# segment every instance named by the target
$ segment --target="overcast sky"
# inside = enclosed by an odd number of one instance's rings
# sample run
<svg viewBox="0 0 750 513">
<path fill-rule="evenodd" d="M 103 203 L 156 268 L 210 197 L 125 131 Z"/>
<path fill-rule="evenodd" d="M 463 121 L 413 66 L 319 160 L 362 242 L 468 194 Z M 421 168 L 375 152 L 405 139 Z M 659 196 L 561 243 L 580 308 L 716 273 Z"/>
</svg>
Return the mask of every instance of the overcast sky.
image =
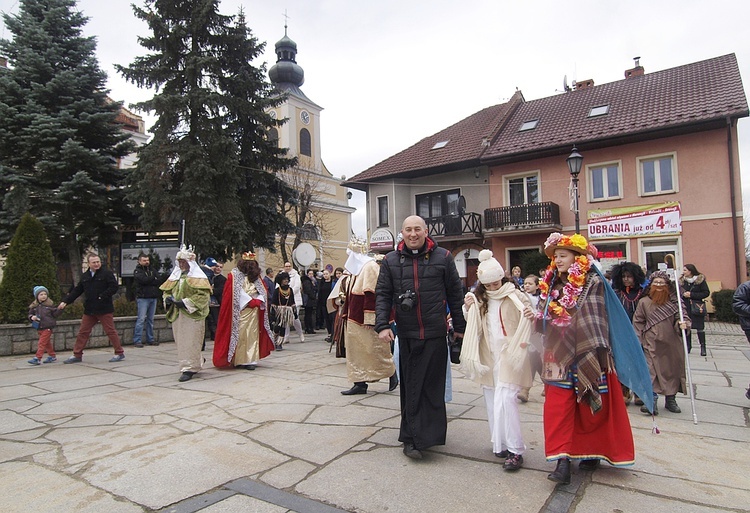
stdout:
<svg viewBox="0 0 750 513">
<path fill-rule="evenodd" d="M 528 101 L 560 93 L 565 75 L 571 81 L 593 79 L 596 85 L 623 79 L 623 71 L 632 67 L 636 55 L 648 73 L 735 52 L 747 95 L 750 82 L 750 39 L 745 35 L 750 17 L 750 2 L 746 0 L 582 0 L 576 1 L 530 0 L 510 2 L 499 0 L 221 0 L 220 9 L 223 14 L 236 14 L 241 6 L 255 37 L 268 44 L 262 61 L 269 67 L 275 63 L 274 45 L 284 34 L 285 10 L 288 16 L 288 34 L 298 45 L 297 63 L 305 70 L 304 94 L 324 109 L 321 115 L 322 159 L 334 176 L 353 176 L 414 143 L 486 107 L 507 101 L 518 87 Z M 79 0 L 78 7 L 90 18 L 84 33 L 98 37 L 97 53 L 100 65 L 108 74 L 112 98 L 129 104 L 146 98 L 151 94 L 127 83 L 114 71 L 113 64 L 127 65 L 144 51 L 135 38 L 146 33 L 146 26 L 134 17 L 129 0 Z M 750 121 L 743 119 L 739 124 L 743 195 L 750 207 Z M 364 194 L 355 190 L 353 224 L 357 234 L 365 234 Z M 0 11 L 14 13 L 18 11 L 18 0 L 0 0 Z M 2 24 L 0 38 L 12 37 Z"/>
</svg>

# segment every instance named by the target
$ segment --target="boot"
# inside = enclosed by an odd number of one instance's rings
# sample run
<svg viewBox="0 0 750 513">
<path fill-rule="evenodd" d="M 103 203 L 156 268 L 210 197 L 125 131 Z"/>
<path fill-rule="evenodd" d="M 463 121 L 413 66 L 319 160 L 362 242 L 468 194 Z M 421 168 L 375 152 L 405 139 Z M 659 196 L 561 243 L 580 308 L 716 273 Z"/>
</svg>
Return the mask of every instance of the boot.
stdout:
<svg viewBox="0 0 750 513">
<path fill-rule="evenodd" d="M 399 381 L 396 372 L 394 372 L 394 373 L 389 379 L 389 392 L 394 390 L 398 387 Z"/>
<path fill-rule="evenodd" d="M 656 416 L 659 414 L 658 411 L 658 395 L 654 394 L 653 407 L 653 415 Z M 643 405 L 642 407 L 641 405 L 640 411 L 647 414 L 652 413 L 648 410 L 647 406 Z"/>
<path fill-rule="evenodd" d="M 688 353 L 690 353 L 692 348 L 691 339 L 691 330 L 685 330 L 687 347 Z"/>
<path fill-rule="evenodd" d="M 571 478 L 570 461 L 568 458 L 562 458 L 557 461 L 557 465 L 555 471 L 548 475 L 548 479 L 555 482 L 566 485 L 570 483 Z"/>
<path fill-rule="evenodd" d="M 665 408 L 669 411 L 673 413 L 681 413 L 681 409 L 679 407 L 676 402 L 675 395 L 670 395 L 665 397 Z"/>
<path fill-rule="evenodd" d="M 698 331 L 697 333 L 701 349 L 700 356 L 705 356 L 707 355 L 706 348 L 706 343 L 705 332 L 703 331 Z"/>
<path fill-rule="evenodd" d="M 355 382 L 351 389 L 343 391 L 341 391 L 341 395 L 362 395 L 367 393 L 368 386 L 366 382 Z"/>
</svg>

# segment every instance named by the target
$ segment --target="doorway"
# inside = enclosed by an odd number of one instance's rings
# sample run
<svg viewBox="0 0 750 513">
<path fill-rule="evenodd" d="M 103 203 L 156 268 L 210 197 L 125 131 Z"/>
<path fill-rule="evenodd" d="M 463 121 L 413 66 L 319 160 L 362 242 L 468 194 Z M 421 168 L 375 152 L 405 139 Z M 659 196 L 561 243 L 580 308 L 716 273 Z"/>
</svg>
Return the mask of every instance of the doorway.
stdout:
<svg viewBox="0 0 750 513">
<path fill-rule="evenodd" d="M 667 264 L 667 268 L 674 268 L 676 265 L 675 258 L 680 261 L 678 257 L 678 248 L 677 239 L 672 240 L 666 240 L 642 243 L 642 260 L 643 264 L 646 268 L 646 275 L 648 276 L 653 272 L 659 269 L 659 264 Z M 668 258 L 668 255 L 675 257 L 673 258 Z"/>
</svg>

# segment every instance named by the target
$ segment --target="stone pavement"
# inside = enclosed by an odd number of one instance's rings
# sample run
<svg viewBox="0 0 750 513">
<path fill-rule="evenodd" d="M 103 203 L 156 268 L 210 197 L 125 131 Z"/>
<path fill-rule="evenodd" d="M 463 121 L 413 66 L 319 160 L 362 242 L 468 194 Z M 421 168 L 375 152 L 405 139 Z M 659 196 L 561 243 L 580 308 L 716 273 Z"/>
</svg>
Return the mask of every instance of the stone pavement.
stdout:
<svg viewBox="0 0 750 513">
<path fill-rule="evenodd" d="M 544 460 L 541 385 L 535 384 L 529 402 L 520 406 L 527 448 L 523 470 L 507 474 L 492 453 L 483 399 L 477 386 L 453 370 L 453 401 L 448 405 L 449 421 L 447 445 L 426 452 L 422 462 L 406 459 L 397 440 L 399 421 L 398 391 L 387 393 L 387 381 L 371 385 L 368 395 L 343 397 L 339 392 L 349 387 L 344 362 L 330 354 L 322 335 L 310 336 L 305 344 L 295 343 L 263 360 L 257 371 L 215 369 L 209 366 L 191 381 L 179 384 L 174 343 L 140 349 L 126 347 L 126 361 L 110 365 L 111 350 L 87 350 L 82 364 L 57 363 L 31 367 L 27 357 L 0 357 L 0 511 L 5 512 L 204 512 L 355 512 L 378 513 L 510 511 L 563 513 L 750 511 L 750 402 L 744 397 L 750 378 L 750 346 L 737 326 L 707 323 L 709 357 L 690 354 L 698 424 L 694 424 L 689 398 L 678 396 L 682 414 L 666 412 L 660 399 L 659 435 L 652 434 L 652 418 L 629 406 L 638 459 L 632 468 L 617 469 L 604 465 L 592 473 L 575 470 L 571 485 L 557 488 L 545 478 L 555 465 Z"/>
</svg>

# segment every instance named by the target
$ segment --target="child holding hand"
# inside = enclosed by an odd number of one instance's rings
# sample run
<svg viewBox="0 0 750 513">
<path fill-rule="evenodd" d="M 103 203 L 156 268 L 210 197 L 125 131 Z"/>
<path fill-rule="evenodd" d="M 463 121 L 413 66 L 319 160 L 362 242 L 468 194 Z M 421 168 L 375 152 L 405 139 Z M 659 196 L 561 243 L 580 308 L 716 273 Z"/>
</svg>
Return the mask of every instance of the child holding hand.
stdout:
<svg viewBox="0 0 750 513">
<path fill-rule="evenodd" d="M 61 314 L 63 310 L 57 308 L 49 298 L 49 293 L 47 288 L 43 286 L 36 286 L 33 290 L 35 300 L 30 304 L 28 317 L 30 321 L 38 323 L 37 328 L 39 336 L 36 356 L 27 362 L 32 365 L 39 365 L 42 363 L 51 363 L 57 360 L 52 339 L 52 331 L 56 324 L 56 318 Z M 48 357 L 42 362 L 42 358 L 46 350 Z"/>
</svg>

